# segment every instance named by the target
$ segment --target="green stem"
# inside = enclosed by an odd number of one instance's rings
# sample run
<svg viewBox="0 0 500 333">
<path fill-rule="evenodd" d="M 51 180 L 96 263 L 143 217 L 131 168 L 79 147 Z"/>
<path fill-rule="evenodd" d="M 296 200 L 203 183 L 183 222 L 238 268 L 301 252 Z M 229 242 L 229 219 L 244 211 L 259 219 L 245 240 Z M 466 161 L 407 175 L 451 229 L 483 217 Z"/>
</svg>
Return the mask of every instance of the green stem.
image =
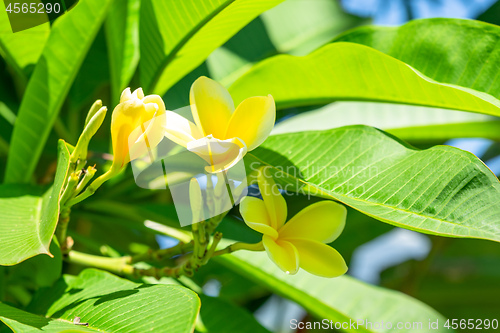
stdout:
<svg viewBox="0 0 500 333">
<path fill-rule="evenodd" d="M 84 192 L 72 199 L 68 201 L 67 205 L 70 207 L 84 200 L 94 194 L 97 189 L 105 182 L 111 178 L 116 172 L 112 169 L 110 169 L 110 170 L 102 175 L 96 179 L 86 188 Z"/>
<path fill-rule="evenodd" d="M 217 251 L 211 256 L 213 257 L 225 254 L 228 254 L 239 250 L 258 251 L 263 251 L 265 250 L 263 245 L 262 242 L 252 244 L 240 242 L 236 242 L 223 249 Z"/>
<path fill-rule="evenodd" d="M 72 250 L 67 255 L 65 259 L 67 262 L 84 266 L 97 268 L 105 270 L 120 275 L 133 275 L 134 271 L 134 267 L 128 264 L 130 257 L 111 258 L 93 255 L 80 252 Z"/>
<path fill-rule="evenodd" d="M 192 241 L 188 243 L 180 243 L 170 248 L 158 250 L 155 251 L 151 249 L 145 253 L 137 255 L 131 257 L 129 263 L 135 263 L 143 261 L 155 261 L 160 262 L 166 259 L 172 258 L 177 255 L 185 254 L 193 250 L 193 243 Z"/>
<path fill-rule="evenodd" d="M 73 197 L 77 195 L 83 190 L 90 180 L 94 177 L 96 170 L 96 168 L 91 166 L 90 166 L 84 171 L 84 175 L 80 182 L 77 186 L 74 193 Z"/>
<path fill-rule="evenodd" d="M 222 238 L 222 233 L 220 232 L 216 232 L 213 237 L 212 243 L 205 256 L 202 263 L 204 265 L 213 257 L 217 247 Z"/>
</svg>

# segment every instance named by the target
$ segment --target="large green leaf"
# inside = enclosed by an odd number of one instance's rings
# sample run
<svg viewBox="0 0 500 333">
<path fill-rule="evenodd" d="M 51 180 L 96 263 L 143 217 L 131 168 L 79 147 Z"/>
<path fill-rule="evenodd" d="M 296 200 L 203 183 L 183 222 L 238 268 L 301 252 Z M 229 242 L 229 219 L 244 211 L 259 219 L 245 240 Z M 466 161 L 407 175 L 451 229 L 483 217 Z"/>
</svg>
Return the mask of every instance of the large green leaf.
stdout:
<svg viewBox="0 0 500 333">
<path fill-rule="evenodd" d="M 459 137 L 481 137 L 500 141 L 500 118 L 480 114 L 408 105 L 367 102 L 336 102 L 312 111 L 304 112 L 278 123 L 273 130 L 273 134 L 296 132 L 314 130 L 324 130 L 349 125 L 362 124 L 380 128 L 404 140 L 413 142 L 420 141 L 444 141 Z"/>
<path fill-rule="evenodd" d="M 174 84 L 202 63 L 214 49 L 220 46 L 249 22 L 266 10 L 283 1 L 279 0 L 198 0 L 186 2 L 181 2 L 174 0 L 143 0 L 141 5 L 140 36 L 141 61 L 140 66 L 141 82 L 147 92 L 153 92 L 162 95 Z"/>
<path fill-rule="evenodd" d="M 237 103 L 250 96 L 272 94 L 276 101 L 278 108 L 306 105 L 323 104 L 338 100 L 366 100 L 427 106 L 483 113 L 493 115 L 500 115 L 500 101 L 488 94 L 463 87 L 439 83 L 425 76 L 406 64 L 385 54 L 366 46 L 352 43 L 339 42 L 327 45 L 305 57 L 296 57 L 288 55 L 279 55 L 265 60 L 258 64 L 234 83 L 229 90 Z"/>
<path fill-rule="evenodd" d="M 442 326 L 444 319 L 439 313 L 419 301 L 401 293 L 365 284 L 347 276 L 330 279 L 314 276 L 302 270 L 293 276 L 287 275 L 271 262 L 266 253 L 255 253 L 242 251 L 216 259 L 226 266 L 267 287 L 274 292 L 298 303 L 319 320 L 326 319 L 335 323 L 347 323 L 347 329 L 343 329 L 344 332 L 393 332 L 398 322 L 419 322 L 423 324 L 421 329 L 398 330 L 398 332 L 420 332 L 428 328 L 429 320 L 434 321 L 439 320 L 441 326 L 434 332 L 448 332 Z M 378 330 L 362 325 L 354 328 L 350 325 L 350 320 L 356 322 L 361 319 L 372 323 L 389 322 L 393 325 L 392 329 L 382 329 Z"/>
<path fill-rule="evenodd" d="M 118 332 L 129 333 L 136 332 L 141 333 L 147 331 L 181 333 L 192 332 L 199 309 L 200 302 L 196 294 L 190 290 L 180 286 L 172 285 L 147 285 L 134 283 L 99 270 L 87 269 L 77 277 L 71 276 L 66 276 L 52 288 L 42 291 L 27 309 L 34 313 L 27 313 L 0 303 L 0 319 L 15 332 L 59 332 L 70 329 L 85 332 Z M 81 318 L 81 322 L 89 322 L 89 327 L 77 326 L 71 323 L 77 316 Z"/>
<path fill-rule="evenodd" d="M 5 182 L 14 183 L 29 182 L 34 171 L 44 145 L 54 122 L 82 62 L 106 14 L 112 0 L 87 0 L 80 2 L 70 11 L 56 20 L 46 45 L 29 82 L 19 110 L 17 121 L 13 132 L 10 151 L 7 163 Z"/>
<path fill-rule="evenodd" d="M 500 50 L 497 46 L 500 41 L 500 27 L 485 23 L 471 20 L 434 18 L 412 21 L 400 27 L 361 27 L 338 37 L 335 41 L 352 42 L 367 45 L 398 59 L 417 69 L 425 75 L 439 82 L 454 84 L 490 94 L 495 97 L 500 99 L 500 77 L 497 72 L 500 65 Z"/>
<path fill-rule="evenodd" d="M 126 88 L 132 77 L 137 67 L 139 60 L 139 16 L 140 0 L 127 0 L 123 1 L 115 1 L 108 16 L 105 24 L 108 47 L 111 78 L 112 97 L 113 105 L 117 104 L 122 90 Z"/>
<path fill-rule="evenodd" d="M 270 136 L 264 144 L 252 153 L 261 163 L 275 167 L 275 177 L 287 186 L 286 190 L 298 191 L 337 200 L 381 221 L 401 227 L 421 232 L 451 237 L 477 238 L 500 241 L 500 182 L 486 166 L 472 154 L 449 146 L 436 146 L 426 150 L 419 150 L 400 143 L 379 130 L 364 126 L 349 126 L 331 130 L 303 132 Z M 259 163 L 250 166 L 254 169 Z"/>
<path fill-rule="evenodd" d="M 50 32 L 50 23 L 46 23 L 29 29 L 14 33 L 12 31 L 7 13 L 5 9 L 5 2 L 0 2 L 0 54 L 24 82 L 27 82 L 28 75 L 31 73 L 33 66 L 37 63 Z"/>
<path fill-rule="evenodd" d="M 304 1 L 300 0 L 288 0 L 265 12 L 246 26 L 222 46 L 211 53 L 206 62 L 211 77 L 225 85 L 233 83 L 238 77 L 251 68 L 253 64 L 275 54 L 282 53 L 297 55 L 305 55 L 328 42 L 341 32 L 361 24 L 367 20 L 344 12 L 339 2 L 327 0 Z"/>
<path fill-rule="evenodd" d="M 39 254 L 53 255 L 48 250 L 58 221 L 60 205 L 59 200 L 69 167 L 69 152 L 65 142 L 59 141 L 59 148 L 58 165 L 53 186 L 44 192 L 41 188 L 24 185 L 6 184 L 0 186 L 0 249 L 0 265 L 13 265 Z"/>
</svg>

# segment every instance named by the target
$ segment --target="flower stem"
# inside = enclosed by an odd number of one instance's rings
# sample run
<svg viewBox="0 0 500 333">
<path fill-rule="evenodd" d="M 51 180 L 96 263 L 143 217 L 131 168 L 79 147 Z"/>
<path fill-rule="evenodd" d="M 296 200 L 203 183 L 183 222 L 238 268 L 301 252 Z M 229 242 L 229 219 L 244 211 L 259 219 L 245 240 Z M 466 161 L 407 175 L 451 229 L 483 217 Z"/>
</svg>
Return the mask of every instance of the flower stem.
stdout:
<svg viewBox="0 0 500 333">
<path fill-rule="evenodd" d="M 67 262 L 76 264 L 84 266 L 92 267 L 101 269 L 106 270 L 119 275 L 132 275 L 134 272 L 134 267 L 128 264 L 130 257 L 111 258 L 93 255 L 71 250 L 65 258 Z"/>
<path fill-rule="evenodd" d="M 115 173 L 112 168 L 110 170 L 102 175 L 96 179 L 86 188 L 84 192 L 72 199 L 68 201 L 67 206 L 70 207 L 84 200 L 95 193 L 95 192 L 103 183 L 111 178 Z"/>
<path fill-rule="evenodd" d="M 155 251 L 151 249 L 145 253 L 136 255 L 131 257 L 128 263 L 135 263 L 143 261 L 155 261 L 159 262 L 173 257 L 179 255 L 185 254 L 193 250 L 193 243 L 192 241 L 188 243 L 183 243 L 181 242 L 175 246 L 168 248 Z"/>
<path fill-rule="evenodd" d="M 212 257 L 219 256 L 219 255 L 228 254 L 239 250 L 258 251 L 264 251 L 264 247 L 262 243 L 262 242 L 251 244 L 250 243 L 236 242 L 223 249 L 217 251 L 213 253 Z"/>
</svg>

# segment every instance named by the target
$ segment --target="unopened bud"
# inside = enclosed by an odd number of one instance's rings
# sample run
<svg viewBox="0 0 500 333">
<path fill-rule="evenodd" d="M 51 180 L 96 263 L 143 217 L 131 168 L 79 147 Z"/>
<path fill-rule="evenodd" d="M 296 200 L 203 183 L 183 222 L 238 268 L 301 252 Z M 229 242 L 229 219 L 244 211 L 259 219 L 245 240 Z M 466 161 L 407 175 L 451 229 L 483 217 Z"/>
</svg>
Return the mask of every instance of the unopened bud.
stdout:
<svg viewBox="0 0 500 333">
<path fill-rule="evenodd" d="M 204 220 L 203 215 L 203 198 L 200 186 L 198 182 L 195 178 L 192 178 L 190 182 L 189 189 L 189 201 L 192 213 L 193 223 L 196 223 Z"/>
<path fill-rule="evenodd" d="M 102 101 L 100 100 L 96 100 L 90 108 L 85 121 L 85 128 L 87 125 L 93 117 L 102 107 Z"/>
<path fill-rule="evenodd" d="M 87 157 L 87 153 L 88 147 L 90 140 L 95 134 L 102 124 L 106 115 L 107 109 L 106 107 L 101 107 L 92 117 L 86 125 L 71 156 L 71 162 L 75 162 L 80 159 L 81 160 L 85 160 Z"/>
</svg>

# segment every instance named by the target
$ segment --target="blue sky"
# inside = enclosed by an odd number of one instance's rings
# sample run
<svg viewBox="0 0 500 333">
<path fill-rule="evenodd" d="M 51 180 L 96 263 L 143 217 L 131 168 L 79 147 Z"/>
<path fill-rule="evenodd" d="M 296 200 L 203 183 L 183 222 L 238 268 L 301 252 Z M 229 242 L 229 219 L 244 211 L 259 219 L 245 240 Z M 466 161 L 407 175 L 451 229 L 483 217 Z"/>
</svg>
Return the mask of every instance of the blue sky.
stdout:
<svg viewBox="0 0 500 333">
<path fill-rule="evenodd" d="M 372 16 L 375 24 L 382 25 L 398 25 L 407 21 L 407 17 L 404 3 L 411 2 L 413 14 L 416 18 L 442 17 L 461 18 L 475 18 L 491 6 L 497 0 L 341 0 L 342 4 L 347 11 L 361 16 Z"/>
</svg>

